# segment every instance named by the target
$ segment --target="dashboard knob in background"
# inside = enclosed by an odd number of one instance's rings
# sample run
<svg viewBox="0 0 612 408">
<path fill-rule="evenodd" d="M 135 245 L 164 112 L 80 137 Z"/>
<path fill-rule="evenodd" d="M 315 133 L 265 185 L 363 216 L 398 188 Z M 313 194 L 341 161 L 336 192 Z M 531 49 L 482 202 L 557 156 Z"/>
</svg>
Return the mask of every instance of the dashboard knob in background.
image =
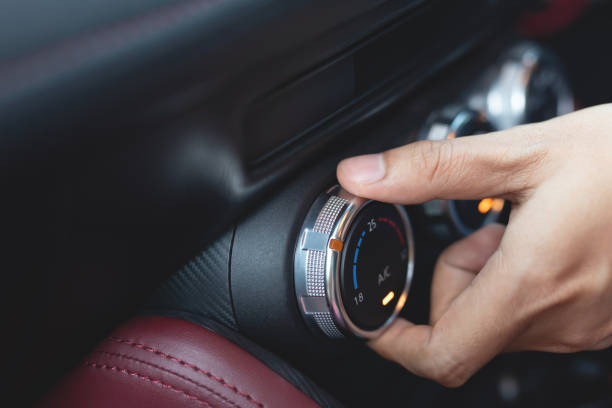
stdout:
<svg viewBox="0 0 612 408">
<path fill-rule="evenodd" d="M 520 124 L 543 121 L 561 115 L 572 112 L 574 108 L 573 96 L 561 64 L 553 54 L 537 44 L 527 42 L 518 44 L 509 50 L 493 70 L 488 79 L 480 91 L 469 97 L 469 107 L 486 112 L 487 117 L 496 129 L 506 129 Z"/>
<path fill-rule="evenodd" d="M 401 206 L 371 201 L 353 195 L 336 186 L 318 197 L 310 208 L 300 232 L 295 251 L 294 277 L 298 306 L 307 325 L 313 330 L 331 338 L 355 337 L 371 339 L 380 335 L 393 321 L 404 306 L 412 278 L 414 263 L 414 250 L 412 230 L 406 211 Z"/>
<path fill-rule="evenodd" d="M 437 235 L 450 239 L 468 235 L 487 224 L 499 221 L 506 206 L 504 199 L 485 197 L 479 200 L 433 200 L 424 204 L 425 215 L 433 222 L 433 227 Z M 427 121 L 421 135 L 422 139 L 434 141 L 451 139 L 466 136 L 488 133 L 495 130 L 493 126 L 481 112 L 459 106 L 452 105 L 432 114 Z"/>
</svg>

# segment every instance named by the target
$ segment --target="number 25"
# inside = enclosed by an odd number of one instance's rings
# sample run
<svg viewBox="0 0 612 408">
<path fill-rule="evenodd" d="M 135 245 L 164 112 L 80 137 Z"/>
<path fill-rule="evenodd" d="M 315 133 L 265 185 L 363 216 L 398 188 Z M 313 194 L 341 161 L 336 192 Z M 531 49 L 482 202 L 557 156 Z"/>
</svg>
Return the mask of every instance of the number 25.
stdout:
<svg viewBox="0 0 612 408">
<path fill-rule="evenodd" d="M 369 227 L 369 232 L 371 232 L 375 230 L 377 225 L 375 219 L 371 219 L 371 220 L 367 222 L 367 223 Z"/>
</svg>

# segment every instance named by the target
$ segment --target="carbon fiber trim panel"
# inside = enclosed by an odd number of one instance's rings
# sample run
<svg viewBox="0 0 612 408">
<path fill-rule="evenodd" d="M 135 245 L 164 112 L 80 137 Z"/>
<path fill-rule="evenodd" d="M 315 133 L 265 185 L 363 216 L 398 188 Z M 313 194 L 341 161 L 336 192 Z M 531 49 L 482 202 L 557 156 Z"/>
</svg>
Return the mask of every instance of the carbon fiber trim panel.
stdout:
<svg viewBox="0 0 612 408">
<path fill-rule="evenodd" d="M 229 286 L 229 265 L 234 229 L 228 231 L 172 276 L 160 287 L 149 302 L 148 307 L 154 309 L 184 311 L 207 317 L 236 330 L 237 326 L 233 311 Z"/>
</svg>

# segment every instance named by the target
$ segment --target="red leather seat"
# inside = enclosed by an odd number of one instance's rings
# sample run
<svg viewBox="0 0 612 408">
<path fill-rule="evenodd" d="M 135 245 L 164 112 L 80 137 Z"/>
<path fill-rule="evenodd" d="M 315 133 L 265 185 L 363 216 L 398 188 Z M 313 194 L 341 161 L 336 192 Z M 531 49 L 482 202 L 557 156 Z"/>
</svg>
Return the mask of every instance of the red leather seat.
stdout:
<svg viewBox="0 0 612 408">
<path fill-rule="evenodd" d="M 254 357 L 223 337 L 205 328 L 180 319 L 156 317 L 138 317 L 122 326 L 108 337 L 38 405 L 45 407 L 171 407 L 253 407 L 257 408 L 290 407 L 319 407 L 314 401 Z"/>
</svg>

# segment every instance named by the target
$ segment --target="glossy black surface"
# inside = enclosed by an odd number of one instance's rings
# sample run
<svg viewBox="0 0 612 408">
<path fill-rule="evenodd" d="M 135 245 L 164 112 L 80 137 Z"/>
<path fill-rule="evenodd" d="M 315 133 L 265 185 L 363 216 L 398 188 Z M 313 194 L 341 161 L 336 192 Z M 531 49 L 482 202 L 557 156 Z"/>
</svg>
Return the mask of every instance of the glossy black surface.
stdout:
<svg viewBox="0 0 612 408">
<path fill-rule="evenodd" d="M 360 211 L 349 232 L 343 252 L 341 272 L 341 283 L 343 303 L 351 320 L 361 329 L 374 330 L 382 326 L 391 315 L 404 289 L 408 269 L 409 253 L 406 233 L 402 219 L 394 206 L 380 203 L 370 203 Z"/>
</svg>

